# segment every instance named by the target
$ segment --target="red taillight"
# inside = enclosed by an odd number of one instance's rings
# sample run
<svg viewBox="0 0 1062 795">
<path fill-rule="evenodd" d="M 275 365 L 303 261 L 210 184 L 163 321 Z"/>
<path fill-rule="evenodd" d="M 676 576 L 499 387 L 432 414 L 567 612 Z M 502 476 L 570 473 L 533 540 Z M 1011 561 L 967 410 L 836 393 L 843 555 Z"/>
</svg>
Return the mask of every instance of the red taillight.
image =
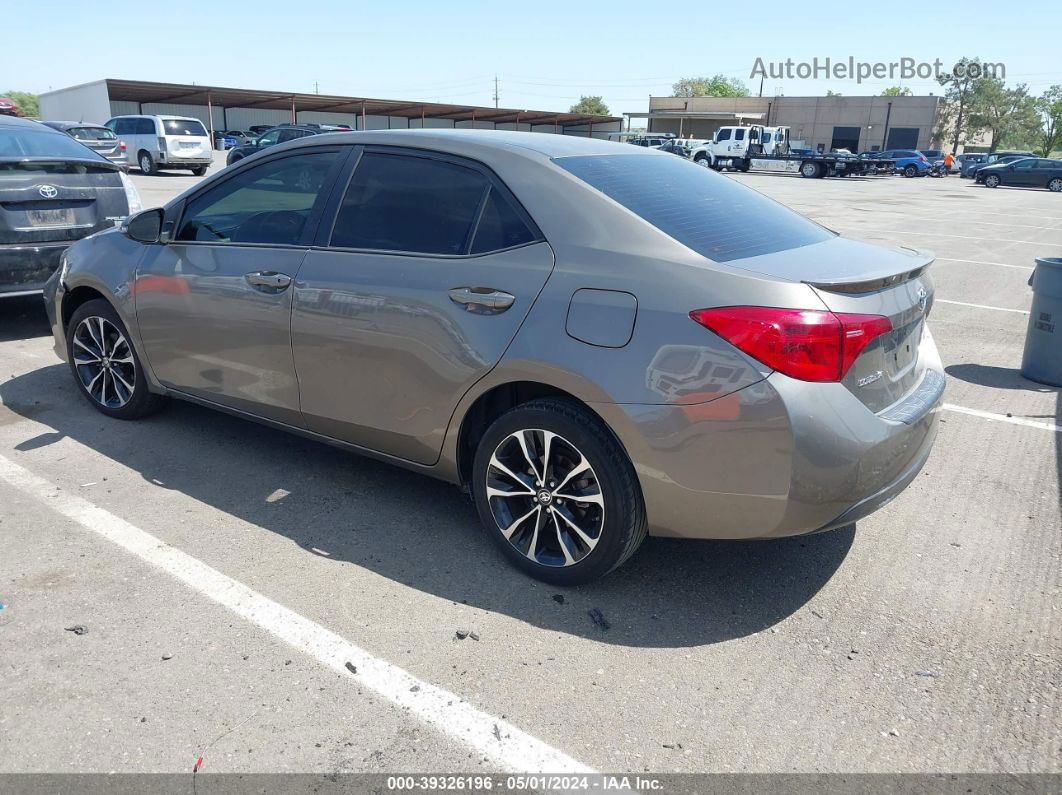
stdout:
<svg viewBox="0 0 1062 795">
<path fill-rule="evenodd" d="M 125 142 L 123 141 L 119 141 L 119 147 L 120 151 L 124 152 L 127 150 L 127 146 Z"/>
<path fill-rule="evenodd" d="M 800 380 L 820 382 L 841 381 L 857 357 L 877 337 L 892 330 L 891 321 L 885 316 L 835 313 L 819 310 L 804 310 L 742 306 L 697 310 L 690 313 L 692 319 L 719 335 L 744 352 L 773 369 Z"/>
</svg>

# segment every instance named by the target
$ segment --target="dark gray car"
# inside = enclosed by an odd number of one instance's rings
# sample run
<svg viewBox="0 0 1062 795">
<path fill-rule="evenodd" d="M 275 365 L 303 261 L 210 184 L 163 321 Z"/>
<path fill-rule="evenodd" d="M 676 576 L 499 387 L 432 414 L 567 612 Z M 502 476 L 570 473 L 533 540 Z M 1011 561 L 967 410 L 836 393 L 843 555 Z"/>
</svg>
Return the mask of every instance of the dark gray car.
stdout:
<svg viewBox="0 0 1062 795">
<path fill-rule="evenodd" d="M 61 121 L 45 121 L 43 124 L 66 134 L 111 161 L 123 166 L 128 166 L 127 147 L 124 141 L 120 140 L 115 132 L 104 126 L 100 125 L 79 122 Z"/>
<path fill-rule="evenodd" d="M 139 196 L 120 165 L 109 161 L 70 136 L 35 121 L 0 116 L 0 298 L 41 291 L 45 282 L 57 268 L 61 253 L 73 242 L 102 229 L 113 227 L 129 213 L 141 210 Z"/>
<path fill-rule="evenodd" d="M 72 248 L 45 295 L 59 355 L 68 360 L 78 387 L 94 408 L 117 419 L 144 416 L 167 395 L 192 400 L 461 484 L 470 491 L 487 532 L 517 567 L 551 582 L 578 583 L 603 575 L 631 555 L 647 533 L 690 538 L 771 538 L 847 526 L 893 499 L 918 473 L 931 449 L 945 377 L 925 320 L 932 304 L 931 256 L 910 250 L 880 248 L 846 240 L 735 181 L 665 153 L 573 136 L 485 131 L 414 130 L 316 136 L 270 148 L 204 181 L 165 207 L 135 215 L 123 229 L 95 235 Z"/>
</svg>

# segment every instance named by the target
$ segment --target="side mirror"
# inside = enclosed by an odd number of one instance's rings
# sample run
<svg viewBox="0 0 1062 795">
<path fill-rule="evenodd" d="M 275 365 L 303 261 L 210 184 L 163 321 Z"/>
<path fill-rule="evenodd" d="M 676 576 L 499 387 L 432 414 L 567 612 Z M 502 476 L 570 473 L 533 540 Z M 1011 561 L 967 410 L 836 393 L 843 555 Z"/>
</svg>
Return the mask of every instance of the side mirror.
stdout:
<svg viewBox="0 0 1062 795">
<path fill-rule="evenodd" d="M 144 243 L 159 243 L 164 217 L 164 211 L 160 208 L 152 208 L 127 217 L 120 227 L 120 231 L 132 240 Z"/>
</svg>

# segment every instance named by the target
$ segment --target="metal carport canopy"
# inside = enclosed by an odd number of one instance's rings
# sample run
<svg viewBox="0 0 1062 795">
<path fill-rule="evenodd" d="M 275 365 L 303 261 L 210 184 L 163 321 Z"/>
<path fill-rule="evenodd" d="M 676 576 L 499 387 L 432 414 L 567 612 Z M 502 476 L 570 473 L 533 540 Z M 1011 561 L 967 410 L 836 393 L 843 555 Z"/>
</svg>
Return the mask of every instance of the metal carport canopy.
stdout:
<svg viewBox="0 0 1062 795">
<path fill-rule="evenodd" d="M 414 118 L 435 118 L 456 121 L 479 121 L 497 123 L 527 123 L 565 127 L 614 123 L 622 121 L 619 117 L 565 112 L 558 112 L 380 99 L 374 98 L 258 90 L 113 79 L 105 80 L 111 101 L 132 101 L 140 103 L 174 103 L 232 108 L 252 108 L 286 110 L 296 113 L 314 111 Z"/>
</svg>

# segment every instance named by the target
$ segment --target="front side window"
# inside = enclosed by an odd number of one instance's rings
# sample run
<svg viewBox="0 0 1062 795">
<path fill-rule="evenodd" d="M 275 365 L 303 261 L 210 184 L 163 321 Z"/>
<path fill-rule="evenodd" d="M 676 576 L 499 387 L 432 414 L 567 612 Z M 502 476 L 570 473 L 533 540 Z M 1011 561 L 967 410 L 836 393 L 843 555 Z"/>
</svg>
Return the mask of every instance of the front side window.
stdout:
<svg viewBox="0 0 1062 795">
<path fill-rule="evenodd" d="M 1030 170 L 1036 167 L 1036 161 L 1032 159 L 1025 160 L 1020 160 L 1014 163 L 1014 169 L 1026 170 L 1026 169 Z"/>
<path fill-rule="evenodd" d="M 331 237 L 331 246 L 350 248 L 443 255 L 468 254 L 474 224 L 490 183 L 486 176 L 479 171 L 446 161 L 423 157 L 366 152 L 358 162 L 339 211 Z"/>
<path fill-rule="evenodd" d="M 166 135 L 207 136 L 207 132 L 204 126 L 200 121 L 192 119 L 167 119 L 163 121 L 163 125 Z"/>
<path fill-rule="evenodd" d="M 731 136 L 731 129 L 720 129 L 717 134 L 717 142 L 721 141 L 730 140 Z"/>
<path fill-rule="evenodd" d="M 270 161 L 249 169 L 198 195 L 187 204 L 177 235 L 176 240 L 216 243 L 249 243 L 283 245 L 296 245 L 300 243 L 307 223 L 338 153 L 334 152 L 318 152 L 292 156 Z"/>
<path fill-rule="evenodd" d="M 278 143 L 281 130 L 277 129 L 274 129 L 261 136 L 258 141 L 258 146 L 269 146 Z"/>
<path fill-rule="evenodd" d="M 675 240 L 711 260 L 723 262 L 795 248 L 831 239 L 833 234 L 795 212 L 736 181 L 678 158 L 632 154 L 560 157 L 554 160 L 556 164 L 623 206 Z"/>
</svg>

